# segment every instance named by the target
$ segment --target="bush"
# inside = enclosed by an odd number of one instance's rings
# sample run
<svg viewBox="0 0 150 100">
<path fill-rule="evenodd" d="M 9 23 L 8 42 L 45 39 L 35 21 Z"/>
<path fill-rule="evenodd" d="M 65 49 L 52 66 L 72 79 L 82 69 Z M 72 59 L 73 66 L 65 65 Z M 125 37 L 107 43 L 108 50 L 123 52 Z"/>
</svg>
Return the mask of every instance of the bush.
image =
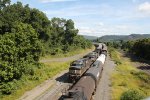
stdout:
<svg viewBox="0 0 150 100">
<path fill-rule="evenodd" d="M 136 90 L 129 90 L 125 92 L 121 95 L 120 100 L 140 100 L 144 98 L 144 96 Z"/>
<path fill-rule="evenodd" d="M 3 83 L 0 88 L 2 93 L 5 94 L 9 95 L 10 94 L 14 91 L 13 90 L 17 89 L 16 88 L 14 83 L 13 82 L 9 82 L 7 83 Z"/>
</svg>

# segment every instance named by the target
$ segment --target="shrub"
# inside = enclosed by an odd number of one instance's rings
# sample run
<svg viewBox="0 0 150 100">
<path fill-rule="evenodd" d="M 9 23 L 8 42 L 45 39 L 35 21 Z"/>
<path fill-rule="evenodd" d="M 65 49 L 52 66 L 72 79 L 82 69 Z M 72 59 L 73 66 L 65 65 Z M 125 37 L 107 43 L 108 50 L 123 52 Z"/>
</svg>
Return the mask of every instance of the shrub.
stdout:
<svg viewBox="0 0 150 100">
<path fill-rule="evenodd" d="M 133 89 L 129 90 L 125 92 L 121 95 L 120 100 L 140 100 L 144 98 L 144 96 L 136 90 L 131 90 Z"/>
<path fill-rule="evenodd" d="M 1 85 L 0 89 L 2 90 L 0 91 L 4 94 L 8 94 L 7 95 L 12 93 L 14 89 L 15 90 L 16 89 L 15 84 L 13 82 L 9 82 L 7 83 L 3 83 L 3 85 Z"/>
</svg>

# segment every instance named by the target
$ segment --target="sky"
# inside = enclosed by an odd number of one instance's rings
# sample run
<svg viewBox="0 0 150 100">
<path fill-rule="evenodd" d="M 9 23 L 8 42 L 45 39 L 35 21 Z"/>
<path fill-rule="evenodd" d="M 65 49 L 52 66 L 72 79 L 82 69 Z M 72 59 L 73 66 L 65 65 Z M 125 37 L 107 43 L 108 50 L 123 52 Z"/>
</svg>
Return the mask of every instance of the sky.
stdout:
<svg viewBox="0 0 150 100">
<path fill-rule="evenodd" d="M 79 34 L 84 35 L 96 36 L 111 35 L 118 35 L 139 34 L 150 34 L 150 0 L 12 0 L 12 3 L 16 3 L 17 1 L 21 1 L 24 5 L 28 3 L 31 8 L 36 8 L 45 13 L 49 19 L 56 17 L 68 19 L 72 19 L 75 23 L 75 27 L 79 30 Z"/>
</svg>

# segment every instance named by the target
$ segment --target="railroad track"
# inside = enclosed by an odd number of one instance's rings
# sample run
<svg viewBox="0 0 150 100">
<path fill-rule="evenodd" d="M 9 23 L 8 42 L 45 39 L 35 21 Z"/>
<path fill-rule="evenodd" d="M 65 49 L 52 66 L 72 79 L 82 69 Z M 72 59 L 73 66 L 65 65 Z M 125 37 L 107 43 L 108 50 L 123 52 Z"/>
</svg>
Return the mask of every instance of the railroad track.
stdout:
<svg viewBox="0 0 150 100">
<path fill-rule="evenodd" d="M 62 92 L 68 89 L 72 84 L 68 83 L 58 82 L 55 83 L 57 84 L 53 87 L 49 89 L 41 95 L 34 100 L 58 100 L 62 94 Z"/>
<path fill-rule="evenodd" d="M 35 100 L 57 100 L 61 97 L 62 93 L 63 92 L 69 88 L 71 85 L 72 87 L 72 83 L 68 83 L 67 80 L 68 82 L 68 73 L 67 72 L 62 75 L 56 78 L 54 78 L 55 84 L 44 92 L 39 96 L 34 99 Z"/>
</svg>

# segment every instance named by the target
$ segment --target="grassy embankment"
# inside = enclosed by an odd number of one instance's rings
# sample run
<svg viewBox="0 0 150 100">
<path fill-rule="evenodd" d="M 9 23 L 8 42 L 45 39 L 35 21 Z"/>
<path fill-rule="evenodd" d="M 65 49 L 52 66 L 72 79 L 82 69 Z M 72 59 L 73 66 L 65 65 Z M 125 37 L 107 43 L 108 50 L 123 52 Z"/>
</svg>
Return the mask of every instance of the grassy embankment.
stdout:
<svg viewBox="0 0 150 100">
<path fill-rule="evenodd" d="M 70 52 L 64 53 L 66 54 L 61 53 L 56 55 L 46 55 L 43 57 L 41 57 L 41 59 L 45 59 L 49 58 L 47 59 L 52 58 L 60 58 L 72 56 L 78 54 L 86 53 L 86 52 L 94 50 L 94 46 L 93 46 L 89 49 L 84 50 L 86 49 L 77 49 Z"/>
<path fill-rule="evenodd" d="M 148 96 L 150 96 L 150 76 L 141 71 L 135 67 L 131 64 L 132 61 L 130 59 L 123 57 L 123 55 L 115 49 L 111 48 L 109 49 L 111 58 L 115 61 L 116 65 L 115 71 L 113 73 L 111 77 L 112 85 L 111 83 L 112 91 L 112 100 L 126 100 L 130 98 L 133 98 L 129 100 L 139 100 L 139 98 L 144 98 Z M 135 98 L 137 99 L 132 99 Z M 137 97 L 134 97 L 135 96 Z"/>
<path fill-rule="evenodd" d="M 68 62 L 55 62 L 51 63 L 47 62 L 42 64 L 41 65 L 39 68 L 35 68 L 34 70 L 34 74 L 32 75 L 28 75 L 28 76 L 23 75 L 23 77 L 19 80 L 15 80 L 17 81 L 13 83 L 19 86 L 17 88 L 12 94 L 8 95 L 0 96 L 0 99 L 3 100 L 15 100 L 19 98 L 21 96 L 27 91 L 32 89 L 46 80 L 53 77 L 54 76 L 64 70 L 68 69 L 69 65 L 70 65 L 71 61 L 66 61 Z M 52 58 L 57 57 L 55 58 L 62 57 L 71 56 L 73 55 L 80 54 L 94 50 L 93 49 L 93 48 L 91 49 L 84 50 L 82 49 L 83 50 L 78 50 L 70 52 L 64 55 L 63 54 L 56 56 L 52 56 L 42 57 L 45 58 Z"/>
</svg>

